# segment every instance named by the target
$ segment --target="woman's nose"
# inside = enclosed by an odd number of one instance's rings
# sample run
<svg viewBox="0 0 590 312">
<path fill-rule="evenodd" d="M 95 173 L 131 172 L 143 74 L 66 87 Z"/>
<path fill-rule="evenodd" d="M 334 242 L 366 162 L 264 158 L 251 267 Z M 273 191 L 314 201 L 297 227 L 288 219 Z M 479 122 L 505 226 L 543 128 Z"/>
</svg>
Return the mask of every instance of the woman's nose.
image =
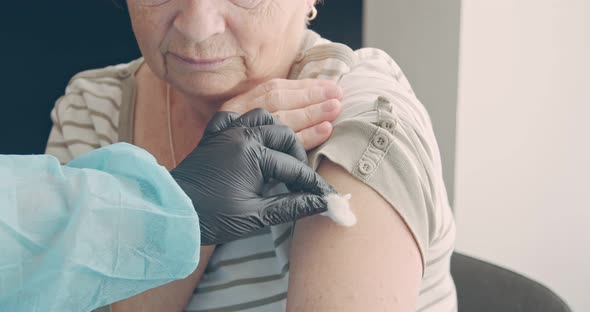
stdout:
<svg viewBox="0 0 590 312">
<path fill-rule="evenodd" d="M 174 21 L 173 25 L 180 33 L 184 35 L 186 39 L 196 43 L 202 42 L 216 35 L 225 32 L 225 20 L 220 8 L 219 0 L 187 0 L 178 2 L 183 4 Z"/>
</svg>

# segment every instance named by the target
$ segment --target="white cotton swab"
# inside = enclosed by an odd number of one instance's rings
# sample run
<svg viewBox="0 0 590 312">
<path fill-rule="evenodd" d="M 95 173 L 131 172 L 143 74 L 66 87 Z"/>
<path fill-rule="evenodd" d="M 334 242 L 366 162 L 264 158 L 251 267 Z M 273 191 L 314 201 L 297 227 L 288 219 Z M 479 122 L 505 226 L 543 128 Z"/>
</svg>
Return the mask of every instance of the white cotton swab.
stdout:
<svg viewBox="0 0 590 312">
<path fill-rule="evenodd" d="M 347 227 L 352 227 L 357 223 L 357 219 L 351 209 L 350 204 L 351 194 L 347 194 L 342 196 L 336 193 L 332 193 L 328 195 L 327 194 L 326 199 L 328 204 L 327 211 L 321 214 L 322 216 L 326 216 L 333 220 L 337 224 Z"/>
</svg>

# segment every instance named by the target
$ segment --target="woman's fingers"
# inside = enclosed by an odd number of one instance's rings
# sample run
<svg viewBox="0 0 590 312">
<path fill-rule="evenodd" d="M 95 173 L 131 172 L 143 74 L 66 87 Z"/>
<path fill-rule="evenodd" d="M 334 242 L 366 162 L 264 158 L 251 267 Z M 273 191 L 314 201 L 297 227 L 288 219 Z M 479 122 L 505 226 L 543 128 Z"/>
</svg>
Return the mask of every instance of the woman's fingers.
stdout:
<svg viewBox="0 0 590 312">
<path fill-rule="evenodd" d="M 251 91 L 247 93 L 249 95 L 244 99 L 251 101 L 264 95 L 275 91 L 288 90 L 303 90 L 312 88 L 316 87 L 325 88 L 333 88 L 337 86 L 336 82 L 330 80 L 308 79 L 299 80 L 277 79 L 273 79 L 259 85 Z"/>
<path fill-rule="evenodd" d="M 278 111 L 273 114 L 282 124 L 287 126 L 297 132 L 298 131 L 315 126 L 325 121 L 335 121 L 342 109 L 341 101 L 334 99 L 318 104 L 311 105 L 303 108 L 291 110 L 282 110 Z"/>
<path fill-rule="evenodd" d="M 333 81 L 312 79 L 300 80 L 273 79 L 258 86 L 252 90 L 231 100 L 223 105 L 220 110 L 231 111 L 243 114 L 256 108 L 261 108 L 273 113 L 274 117 L 282 123 L 297 132 L 297 136 L 306 150 L 313 149 L 328 139 L 332 130 L 331 122 L 335 120 L 342 110 L 341 100 L 343 96 L 343 90 Z"/>
<path fill-rule="evenodd" d="M 221 110 L 233 111 L 243 113 L 255 108 L 261 107 L 273 112 L 280 110 L 287 110 L 299 108 L 309 105 L 316 104 L 333 98 L 338 99 L 342 99 L 342 89 L 333 81 L 312 79 L 300 80 L 273 79 L 258 86 L 252 90 L 229 101 L 222 106 Z"/>
<path fill-rule="evenodd" d="M 290 110 L 302 108 L 311 105 L 320 103 L 332 99 L 342 99 L 342 92 L 339 86 L 323 86 L 321 87 L 314 87 L 290 90 L 276 90 L 266 93 L 252 101 L 251 105 L 254 107 L 262 107 L 272 113 L 281 110 Z"/>
<path fill-rule="evenodd" d="M 306 151 L 308 151 L 320 145 L 330 138 L 333 128 L 331 122 L 326 121 L 319 124 L 309 128 L 307 128 L 296 133 L 297 137 L 304 147 Z"/>
</svg>

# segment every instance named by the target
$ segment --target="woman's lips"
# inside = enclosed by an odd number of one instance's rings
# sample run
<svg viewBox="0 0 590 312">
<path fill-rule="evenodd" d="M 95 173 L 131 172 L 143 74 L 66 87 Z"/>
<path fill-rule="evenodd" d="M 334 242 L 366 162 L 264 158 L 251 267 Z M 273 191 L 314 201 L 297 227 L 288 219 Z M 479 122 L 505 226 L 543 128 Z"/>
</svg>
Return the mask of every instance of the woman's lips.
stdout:
<svg viewBox="0 0 590 312">
<path fill-rule="evenodd" d="M 168 53 L 173 57 L 171 59 L 175 62 L 184 67 L 189 68 L 195 71 L 212 71 L 221 68 L 231 59 L 229 58 L 201 59 L 196 59 L 188 57 L 184 57 L 171 52 Z"/>
</svg>

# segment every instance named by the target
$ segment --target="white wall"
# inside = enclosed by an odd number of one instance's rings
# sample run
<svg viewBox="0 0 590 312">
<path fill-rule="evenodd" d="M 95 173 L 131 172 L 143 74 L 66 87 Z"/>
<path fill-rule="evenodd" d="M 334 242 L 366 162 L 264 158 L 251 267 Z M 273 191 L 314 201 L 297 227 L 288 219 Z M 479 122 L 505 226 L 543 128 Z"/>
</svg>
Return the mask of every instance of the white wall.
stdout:
<svg viewBox="0 0 590 312">
<path fill-rule="evenodd" d="M 364 23 L 363 40 L 365 46 L 381 48 L 389 53 L 401 67 L 408 78 L 415 92 L 430 114 L 441 153 L 445 182 L 450 199 L 452 203 L 454 179 L 456 109 L 457 101 L 460 0 L 433 1 L 429 0 L 364 0 Z"/>
<path fill-rule="evenodd" d="M 462 32 L 461 36 L 455 205 L 458 223 L 458 249 L 516 270 L 543 282 L 563 297 L 575 311 L 590 311 L 590 297 L 587 292 L 590 273 L 590 0 L 464 0 L 462 6 Z"/>
</svg>

